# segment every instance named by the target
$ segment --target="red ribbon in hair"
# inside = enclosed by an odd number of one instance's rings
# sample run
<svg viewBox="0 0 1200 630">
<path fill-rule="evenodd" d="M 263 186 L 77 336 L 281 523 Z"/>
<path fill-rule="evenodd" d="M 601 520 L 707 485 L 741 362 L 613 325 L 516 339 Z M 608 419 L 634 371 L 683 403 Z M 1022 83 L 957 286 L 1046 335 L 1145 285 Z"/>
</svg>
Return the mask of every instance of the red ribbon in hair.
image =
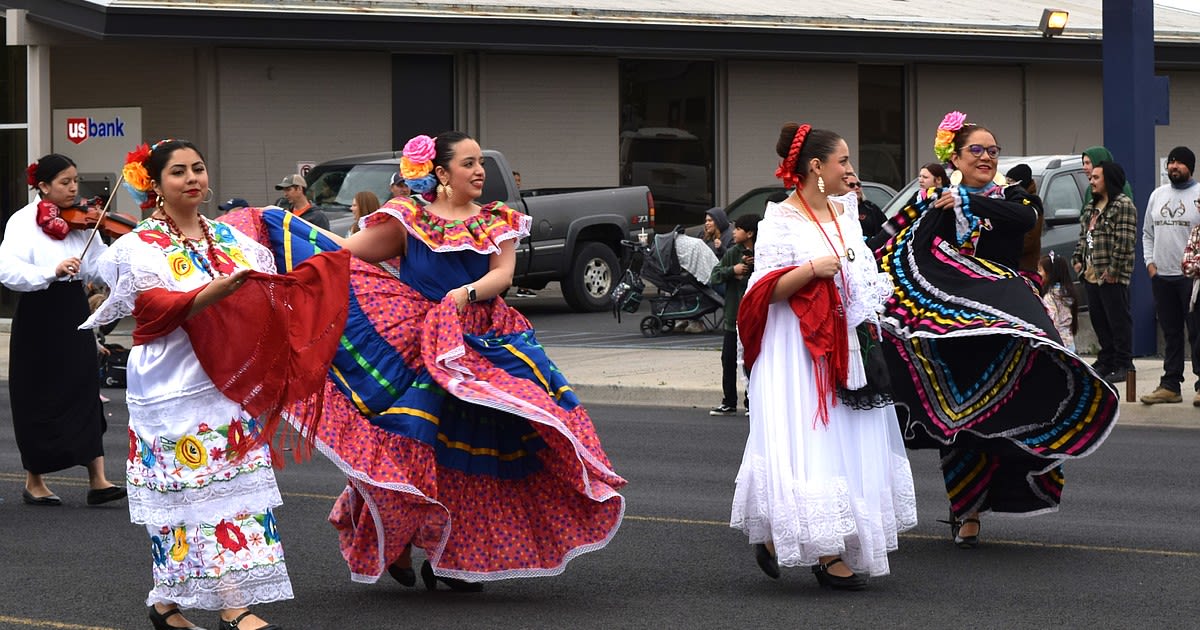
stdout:
<svg viewBox="0 0 1200 630">
<path fill-rule="evenodd" d="M 61 218 L 59 208 L 55 203 L 44 200 L 40 200 L 37 205 L 36 223 L 47 235 L 56 240 L 63 240 L 71 229 L 65 220 Z"/>
<path fill-rule="evenodd" d="M 783 181 L 785 188 L 798 188 L 802 179 L 796 171 L 797 160 L 805 139 L 812 126 L 807 124 L 803 124 L 797 129 L 787 156 L 781 163 L 774 174 Z"/>
<path fill-rule="evenodd" d="M 36 171 L 38 166 L 38 162 L 34 162 L 29 164 L 26 170 L 27 178 L 27 182 L 30 187 L 36 187 L 37 183 Z"/>
<path fill-rule="evenodd" d="M 829 422 L 828 408 L 830 403 L 837 405 L 836 390 L 846 385 L 849 365 L 849 342 L 846 316 L 836 287 L 831 277 L 810 280 L 787 300 L 791 311 L 796 315 L 805 346 L 812 357 L 818 398 L 814 424 L 818 421 L 827 426 Z M 770 272 L 751 287 L 741 301 L 737 316 L 737 330 L 743 346 L 743 358 L 746 369 L 750 371 L 761 350 L 770 299 L 780 278 L 795 267 L 786 267 Z"/>
</svg>

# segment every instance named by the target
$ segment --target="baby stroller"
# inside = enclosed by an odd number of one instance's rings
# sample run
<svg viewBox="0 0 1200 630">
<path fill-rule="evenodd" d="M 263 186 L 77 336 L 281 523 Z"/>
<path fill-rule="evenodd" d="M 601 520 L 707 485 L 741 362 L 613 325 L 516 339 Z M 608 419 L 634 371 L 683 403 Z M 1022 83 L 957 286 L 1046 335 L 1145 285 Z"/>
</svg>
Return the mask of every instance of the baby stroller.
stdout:
<svg viewBox="0 0 1200 630">
<path fill-rule="evenodd" d="M 705 283 L 718 261 L 708 246 L 698 239 L 674 232 L 655 235 L 652 242 L 644 246 L 630 241 L 623 241 L 623 245 L 632 251 L 630 263 L 614 293 L 614 309 L 632 313 L 637 311 L 642 300 L 643 280 L 648 281 L 658 288 L 658 294 L 649 297 L 650 315 L 641 320 L 640 329 L 644 336 L 651 337 L 676 331 L 676 323 L 683 321 L 702 321 L 709 330 L 717 328 L 720 322 L 718 313 L 724 306 L 723 297 Z M 687 253 L 682 258 L 687 261 L 687 269 L 681 262 L 680 249 Z"/>
</svg>

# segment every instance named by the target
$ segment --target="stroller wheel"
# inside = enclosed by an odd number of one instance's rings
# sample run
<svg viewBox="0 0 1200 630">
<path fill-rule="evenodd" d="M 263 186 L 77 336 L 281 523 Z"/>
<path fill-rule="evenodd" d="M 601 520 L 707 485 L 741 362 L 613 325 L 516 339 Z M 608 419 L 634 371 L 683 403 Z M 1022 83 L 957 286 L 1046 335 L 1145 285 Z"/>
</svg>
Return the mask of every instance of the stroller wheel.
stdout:
<svg viewBox="0 0 1200 630">
<path fill-rule="evenodd" d="M 644 337 L 653 337 L 657 336 L 662 332 L 663 326 L 662 320 L 659 317 L 651 315 L 642 319 L 640 323 L 640 330 Z"/>
</svg>

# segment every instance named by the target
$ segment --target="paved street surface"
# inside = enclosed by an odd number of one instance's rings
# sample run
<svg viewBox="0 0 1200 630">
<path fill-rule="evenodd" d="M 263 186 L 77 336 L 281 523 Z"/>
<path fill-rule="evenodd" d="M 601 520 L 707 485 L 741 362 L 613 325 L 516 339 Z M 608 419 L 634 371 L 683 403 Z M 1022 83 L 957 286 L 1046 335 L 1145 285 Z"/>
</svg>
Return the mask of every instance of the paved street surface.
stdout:
<svg viewBox="0 0 1200 630">
<path fill-rule="evenodd" d="M 1096 455 L 1069 467 L 1065 506 L 1060 513 L 1029 519 L 985 518 L 982 548 L 970 552 L 953 548 L 944 524 L 946 504 L 932 452 L 911 453 L 921 524 L 901 538 L 899 551 L 891 554 L 892 576 L 873 580 L 865 593 L 820 591 L 807 568 L 790 569 L 776 582 L 759 573 L 745 537 L 727 526 L 733 483 L 746 433 L 745 417 L 713 418 L 691 409 L 597 406 L 590 408 L 616 469 L 628 479 L 626 521 L 607 549 L 577 558 L 560 577 L 490 583 L 483 594 L 432 593 L 400 586 L 386 576 L 375 586 L 351 583 L 326 516 L 344 481 L 324 459 L 289 465 L 278 476 L 286 504 L 277 512 L 297 599 L 256 609 L 289 630 L 355 628 L 851 628 L 1045 628 L 1193 628 L 1200 613 L 1195 583 L 1200 571 L 1200 501 L 1195 472 L 1200 466 L 1199 431 L 1153 427 L 1119 427 Z M 7 384 L 0 387 L 0 575 L 5 576 L 0 602 L 0 628 L 149 629 L 142 604 L 150 579 L 150 553 L 144 530 L 128 522 L 127 506 L 85 507 L 86 477 L 82 468 L 52 474 L 49 485 L 67 502 L 62 508 L 35 508 L 20 503 L 23 475 L 8 416 Z M 114 482 L 122 479 L 127 418 L 119 390 L 103 390 L 110 396 L 107 469 Z M 192 620 L 216 628 L 214 613 L 196 613 Z"/>
</svg>

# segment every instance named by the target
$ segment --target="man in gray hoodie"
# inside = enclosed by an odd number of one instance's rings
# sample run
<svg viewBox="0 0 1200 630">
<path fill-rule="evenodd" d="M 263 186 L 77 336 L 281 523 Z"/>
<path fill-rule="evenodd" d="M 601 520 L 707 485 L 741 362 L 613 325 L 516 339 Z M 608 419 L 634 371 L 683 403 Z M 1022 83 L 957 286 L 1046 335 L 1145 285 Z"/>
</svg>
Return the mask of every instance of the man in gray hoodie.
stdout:
<svg viewBox="0 0 1200 630">
<path fill-rule="evenodd" d="M 1164 372 L 1158 388 L 1141 398 L 1143 404 L 1177 403 L 1182 401 L 1181 386 L 1184 381 L 1184 329 L 1188 330 L 1188 347 L 1196 347 L 1197 325 L 1191 309 L 1192 281 L 1182 273 L 1182 256 L 1192 228 L 1200 223 L 1200 187 L 1194 179 L 1195 157 L 1190 149 L 1182 146 L 1172 149 L 1168 156 L 1167 172 L 1170 183 L 1153 190 L 1146 208 L 1142 239 L 1144 256 L 1155 302 L 1157 319 L 1164 336 Z M 1200 357 L 1192 356 L 1192 372 L 1200 378 Z M 1195 385 L 1196 393 L 1192 403 L 1200 407 L 1200 379 Z"/>
</svg>

